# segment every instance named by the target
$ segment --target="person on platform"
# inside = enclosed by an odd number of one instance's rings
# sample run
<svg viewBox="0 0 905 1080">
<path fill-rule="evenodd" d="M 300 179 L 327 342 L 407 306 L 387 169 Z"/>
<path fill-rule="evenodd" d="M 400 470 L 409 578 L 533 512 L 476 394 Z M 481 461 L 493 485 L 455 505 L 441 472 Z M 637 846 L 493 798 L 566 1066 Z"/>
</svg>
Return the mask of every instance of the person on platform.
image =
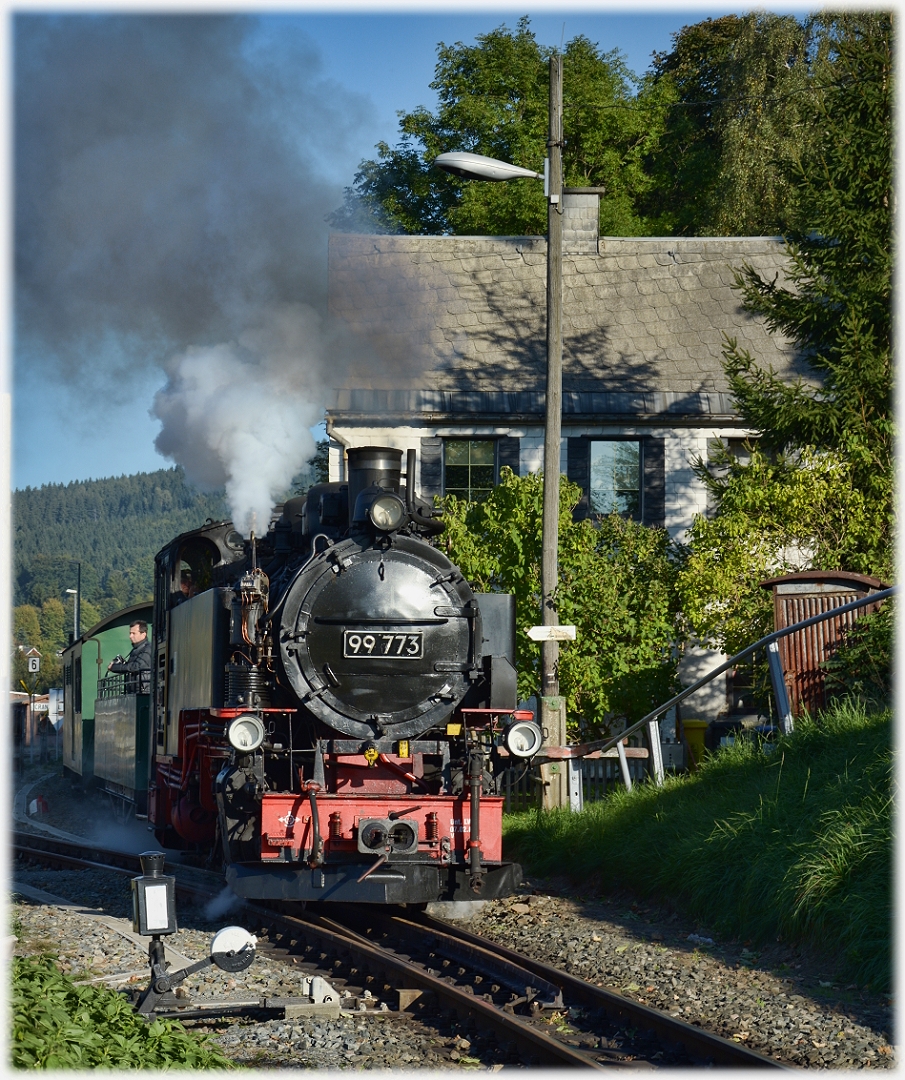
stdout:
<svg viewBox="0 0 905 1080">
<path fill-rule="evenodd" d="M 44 763 L 50 760 L 49 742 L 53 727 L 52 723 L 47 713 L 41 713 L 37 725 L 37 730 L 39 745 L 39 759 L 40 763 Z"/>
<path fill-rule="evenodd" d="M 130 624 L 129 635 L 133 646 L 127 658 L 115 657 L 108 666 L 108 672 L 126 674 L 125 687 L 126 693 L 150 693 L 150 675 L 152 664 L 152 648 L 147 636 L 147 623 L 139 620 Z"/>
</svg>

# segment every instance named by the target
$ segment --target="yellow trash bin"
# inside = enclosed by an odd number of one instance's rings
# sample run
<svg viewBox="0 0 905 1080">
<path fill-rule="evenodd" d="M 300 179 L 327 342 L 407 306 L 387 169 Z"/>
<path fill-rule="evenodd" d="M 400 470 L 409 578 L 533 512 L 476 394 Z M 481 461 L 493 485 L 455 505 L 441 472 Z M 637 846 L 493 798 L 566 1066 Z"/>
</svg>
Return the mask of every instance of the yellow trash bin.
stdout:
<svg viewBox="0 0 905 1080">
<path fill-rule="evenodd" d="M 688 760 L 689 771 L 695 772 L 705 756 L 705 733 L 710 724 L 706 721 L 697 719 L 683 719 L 681 723 L 683 734 L 689 751 Z"/>
</svg>

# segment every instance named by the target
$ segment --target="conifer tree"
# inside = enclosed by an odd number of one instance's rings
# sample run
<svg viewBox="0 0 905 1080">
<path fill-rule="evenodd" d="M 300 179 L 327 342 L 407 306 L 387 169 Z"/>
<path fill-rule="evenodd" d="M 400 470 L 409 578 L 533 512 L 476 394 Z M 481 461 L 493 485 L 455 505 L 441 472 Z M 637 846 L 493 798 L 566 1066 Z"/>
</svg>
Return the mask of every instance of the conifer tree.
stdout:
<svg viewBox="0 0 905 1080">
<path fill-rule="evenodd" d="M 683 611 L 697 639 L 732 654 L 771 629 L 773 616 L 769 593 L 759 586 L 764 578 L 806 568 L 856 571 L 890 581 L 893 569 L 893 528 L 892 217 L 892 51 L 890 15 L 879 12 L 838 15 L 831 69 L 818 101 L 812 154 L 798 163 L 797 179 L 810 227 L 787 238 L 790 268 L 788 280 L 766 279 L 748 266 L 736 278 L 746 306 L 798 346 L 809 369 L 808 377 L 790 385 L 765 368 L 733 339 L 727 343 L 725 367 L 739 412 L 760 437 L 747 463 L 717 453 L 697 470 L 715 496 L 716 514 L 695 518 L 678 583 Z"/>
<path fill-rule="evenodd" d="M 889 573 L 891 558 L 893 459 L 892 279 L 892 27 L 889 13 L 862 13 L 838 17 L 837 54 L 832 65 L 832 76 L 818 101 L 815 148 L 809 158 L 798 163 L 797 177 L 810 228 L 787 238 L 791 267 L 788 281 L 766 280 L 748 266 L 736 280 L 748 309 L 764 317 L 771 331 L 783 333 L 799 347 L 813 375 L 789 386 L 732 340 L 726 352 L 726 369 L 740 413 L 761 435 L 764 447 L 794 455 L 808 449 L 837 456 L 847 482 L 864 497 L 864 520 L 852 521 L 848 535 L 835 538 L 824 558 L 835 556 L 838 565 L 866 572 Z"/>
</svg>

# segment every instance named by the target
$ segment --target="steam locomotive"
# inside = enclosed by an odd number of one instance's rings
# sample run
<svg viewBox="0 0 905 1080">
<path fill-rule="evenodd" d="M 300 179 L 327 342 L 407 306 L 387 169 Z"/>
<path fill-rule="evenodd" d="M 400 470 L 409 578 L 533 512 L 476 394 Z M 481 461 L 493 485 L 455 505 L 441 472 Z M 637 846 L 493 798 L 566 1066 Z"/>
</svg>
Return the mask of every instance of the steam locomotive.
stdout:
<svg viewBox="0 0 905 1080">
<path fill-rule="evenodd" d="M 264 537 L 244 539 L 229 522 L 211 524 L 173 539 L 156 557 L 147 814 L 159 843 L 219 860 L 234 892 L 250 899 L 402 903 L 498 897 L 512 891 L 521 880 L 520 866 L 502 860 L 500 777 L 538 752 L 543 736 L 531 713 L 517 709 L 514 597 L 474 593 L 459 571 L 431 541 L 444 525 L 414 489 L 415 455 L 410 450 L 403 475 L 401 450 L 371 446 L 348 450 L 348 481 L 319 484 L 281 506 Z"/>
</svg>

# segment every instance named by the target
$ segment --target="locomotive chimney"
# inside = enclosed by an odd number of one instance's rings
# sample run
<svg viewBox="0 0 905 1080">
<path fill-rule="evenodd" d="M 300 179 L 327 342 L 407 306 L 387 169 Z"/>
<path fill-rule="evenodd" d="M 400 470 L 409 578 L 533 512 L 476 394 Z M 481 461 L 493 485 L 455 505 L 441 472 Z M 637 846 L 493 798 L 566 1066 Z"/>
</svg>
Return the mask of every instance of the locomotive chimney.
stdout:
<svg viewBox="0 0 905 1080">
<path fill-rule="evenodd" d="M 351 448 L 347 450 L 350 520 L 352 518 L 358 495 L 366 488 L 375 483 L 387 490 L 399 495 L 399 487 L 401 479 L 401 469 L 402 451 L 394 448 L 374 446 Z"/>
</svg>

